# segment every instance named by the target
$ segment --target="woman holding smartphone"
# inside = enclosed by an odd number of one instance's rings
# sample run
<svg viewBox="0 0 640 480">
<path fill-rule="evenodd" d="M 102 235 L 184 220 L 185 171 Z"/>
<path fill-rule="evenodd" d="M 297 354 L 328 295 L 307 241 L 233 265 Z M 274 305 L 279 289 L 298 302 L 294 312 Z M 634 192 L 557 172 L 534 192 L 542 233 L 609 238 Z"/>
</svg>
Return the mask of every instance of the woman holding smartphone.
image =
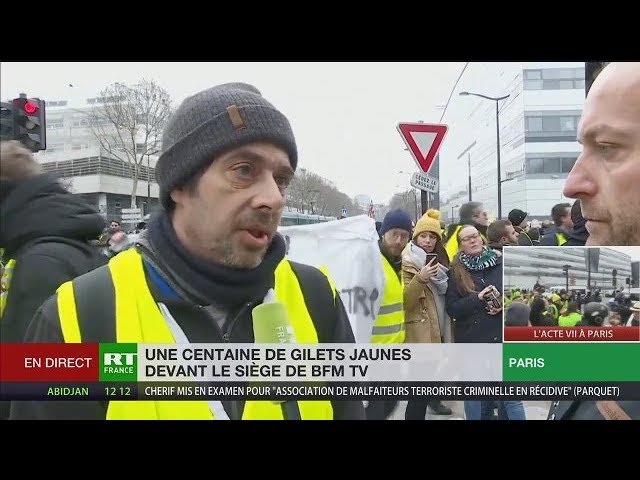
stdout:
<svg viewBox="0 0 640 480">
<path fill-rule="evenodd" d="M 412 240 L 406 246 L 402 255 L 402 278 L 404 286 L 405 343 L 438 343 L 451 341 L 451 325 L 445 306 L 445 296 L 447 289 L 449 259 L 441 239 L 440 216 L 439 211 L 430 209 L 418 221 L 414 229 Z M 436 415 L 449 415 L 453 412 L 438 400 L 425 400 L 409 400 L 405 415 L 405 420 L 424 420 L 427 407 Z"/>
<path fill-rule="evenodd" d="M 446 311 L 455 319 L 454 330 L 455 343 L 502 343 L 502 310 L 503 274 L 502 257 L 500 253 L 486 246 L 480 233 L 474 226 L 465 225 L 458 232 L 458 239 L 459 250 L 452 260 L 449 275 L 449 285 L 446 296 Z M 491 419 L 496 402 L 490 400 L 464 401 L 465 415 L 467 420 Z M 521 401 L 497 402 L 498 406 L 505 410 L 508 419 L 525 419 L 525 411 Z"/>
</svg>

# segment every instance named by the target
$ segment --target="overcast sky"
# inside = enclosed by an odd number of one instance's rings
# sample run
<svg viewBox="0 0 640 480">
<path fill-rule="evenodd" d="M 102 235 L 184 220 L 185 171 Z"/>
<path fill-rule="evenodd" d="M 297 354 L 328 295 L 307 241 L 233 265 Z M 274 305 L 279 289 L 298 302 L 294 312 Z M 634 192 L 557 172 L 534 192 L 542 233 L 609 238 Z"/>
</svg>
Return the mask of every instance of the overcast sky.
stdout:
<svg viewBox="0 0 640 480">
<path fill-rule="evenodd" d="M 338 188 L 353 197 L 357 194 L 371 195 L 375 203 L 387 203 L 394 192 L 403 190 L 399 185 L 408 187 L 409 176 L 398 171 L 416 171 L 415 164 L 396 129 L 397 123 L 420 121 L 437 123 L 443 110 L 437 105 L 444 105 L 464 64 L 460 63 L 66 63 L 2 62 L 0 96 L 4 101 L 13 98 L 22 92 L 51 101 L 64 100 L 77 104 L 97 95 L 108 84 L 118 81 L 130 84 L 142 78 L 153 79 L 169 92 L 177 105 L 187 96 L 217 84 L 242 81 L 255 85 L 265 97 L 289 117 L 298 143 L 300 167 L 306 168 L 334 182 Z"/>
<path fill-rule="evenodd" d="M 607 248 L 611 248 L 622 252 L 625 253 L 631 257 L 631 261 L 640 261 L 640 246 L 618 246 L 614 247 L 605 247 Z"/>
</svg>

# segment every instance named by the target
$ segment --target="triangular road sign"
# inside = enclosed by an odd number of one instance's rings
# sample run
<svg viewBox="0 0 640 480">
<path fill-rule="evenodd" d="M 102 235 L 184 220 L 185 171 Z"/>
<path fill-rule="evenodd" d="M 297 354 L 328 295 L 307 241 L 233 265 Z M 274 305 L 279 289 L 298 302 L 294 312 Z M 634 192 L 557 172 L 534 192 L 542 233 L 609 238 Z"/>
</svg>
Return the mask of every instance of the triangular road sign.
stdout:
<svg viewBox="0 0 640 480">
<path fill-rule="evenodd" d="M 448 130 L 448 126 L 443 124 L 407 123 L 399 123 L 397 128 L 404 141 L 419 167 L 424 173 L 428 172 L 432 164 L 444 138 Z"/>
</svg>

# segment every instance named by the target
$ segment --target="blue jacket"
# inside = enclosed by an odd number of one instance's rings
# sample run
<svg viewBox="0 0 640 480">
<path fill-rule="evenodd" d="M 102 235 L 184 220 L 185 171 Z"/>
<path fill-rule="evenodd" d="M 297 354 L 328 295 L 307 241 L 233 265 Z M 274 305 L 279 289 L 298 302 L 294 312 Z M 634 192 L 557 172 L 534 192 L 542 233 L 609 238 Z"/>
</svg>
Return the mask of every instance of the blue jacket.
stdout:
<svg viewBox="0 0 640 480">
<path fill-rule="evenodd" d="M 489 285 L 493 285 L 503 294 L 503 275 L 502 256 L 500 256 L 496 265 L 481 271 L 471 272 L 476 291 L 463 296 L 459 291 L 451 270 L 449 272 L 449 284 L 446 295 L 446 309 L 450 316 L 455 319 L 454 328 L 454 343 L 502 343 L 502 313 L 495 315 L 489 315 L 485 308 L 486 303 L 478 298 L 478 293 Z"/>
</svg>

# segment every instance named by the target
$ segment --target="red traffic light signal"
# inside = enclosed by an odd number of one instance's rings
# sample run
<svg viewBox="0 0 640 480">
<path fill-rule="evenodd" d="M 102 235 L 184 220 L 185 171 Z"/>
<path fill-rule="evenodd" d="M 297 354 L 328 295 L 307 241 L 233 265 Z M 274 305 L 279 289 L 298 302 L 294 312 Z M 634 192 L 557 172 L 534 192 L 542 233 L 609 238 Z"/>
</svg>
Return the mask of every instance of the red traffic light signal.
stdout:
<svg viewBox="0 0 640 480">
<path fill-rule="evenodd" d="M 32 101 L 26 101 L 24 104 L 24 110 L 27 114 L 32 115 L 34 115 L 38 110 L 38 104 Z"/>
<path fill-rule="evenodd" d="M 45 106 L 45 101 L 37 98 L 27 98 L 25 94 L 21 94 L 19 98 L 13 99 L 12 103 L 13 107 L 12 111 L 13 123 L 13 137 L 34 152 L 46 149 L 46 129 Z"/>
</svg>

